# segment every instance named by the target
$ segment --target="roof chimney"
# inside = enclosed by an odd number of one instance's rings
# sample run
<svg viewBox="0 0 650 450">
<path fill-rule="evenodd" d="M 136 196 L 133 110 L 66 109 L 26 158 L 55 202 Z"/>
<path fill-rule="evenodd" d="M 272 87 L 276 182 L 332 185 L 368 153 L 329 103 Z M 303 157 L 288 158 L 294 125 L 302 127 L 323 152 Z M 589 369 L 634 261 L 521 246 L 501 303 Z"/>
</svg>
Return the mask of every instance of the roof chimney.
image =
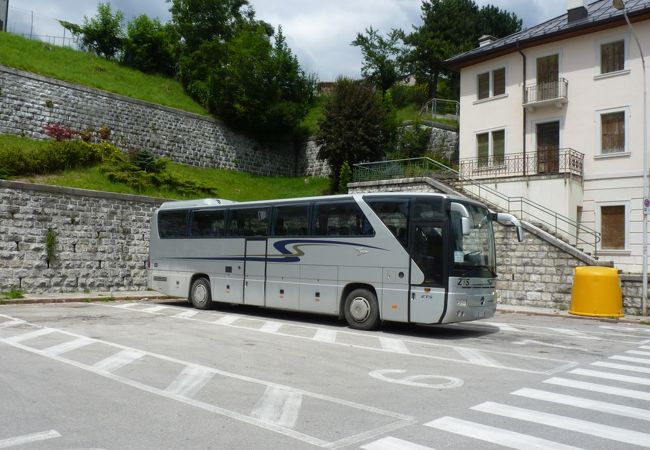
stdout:
<svg viewBox="0 0 650 450">
<path fill-rule="evenodd" d="M 572 23 L 584 19 L 588 16 L 587 4 L 587 0 L 567 0 L 567 23 Z"/>
<path fill-rule="evenodd" d="M 482 35 L 479 39 L 479 47 L 483 47 L 492 43 L 497 40 L 496 39 L 494 36 L 488 35 Z"/>
</svg>

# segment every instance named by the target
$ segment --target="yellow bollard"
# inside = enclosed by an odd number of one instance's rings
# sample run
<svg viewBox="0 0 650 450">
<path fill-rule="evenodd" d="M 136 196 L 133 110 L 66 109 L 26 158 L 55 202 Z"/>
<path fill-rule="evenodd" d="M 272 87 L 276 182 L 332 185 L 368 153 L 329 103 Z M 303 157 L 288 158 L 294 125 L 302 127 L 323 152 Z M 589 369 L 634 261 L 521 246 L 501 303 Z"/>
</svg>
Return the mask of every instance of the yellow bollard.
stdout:
<svg viewBox="0 0 650 450">
<path fill-rule="evenodd" d="M 618 270 L 613 268 L 589 266 L 576 267 L 572 290 L 571 306 L 569 312 L 570 314 L 586 316 L 609 317 L 622 317 L 623 313 L 622 294 L 618 277 Z"/>
</svg>

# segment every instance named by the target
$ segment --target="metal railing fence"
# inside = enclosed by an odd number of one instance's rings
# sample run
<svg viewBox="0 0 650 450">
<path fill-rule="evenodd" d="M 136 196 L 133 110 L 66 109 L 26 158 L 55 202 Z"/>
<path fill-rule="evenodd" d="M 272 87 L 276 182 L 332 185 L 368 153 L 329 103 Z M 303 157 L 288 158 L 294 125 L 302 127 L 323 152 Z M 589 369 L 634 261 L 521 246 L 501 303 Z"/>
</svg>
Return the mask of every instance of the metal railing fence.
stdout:
<svg viewBox="0 0 650 450">
<path fill-rule="evenodd" d="M 444 164 L 429 158 L 424 157 L 407 159 L 355 164 L 353 168 L 353 181 L 358 182 L 417 177 L 427 177 L 442 181 L 464 194 L 482 201 L 490 207 L 498 211 L 503 211 L 516 215 L 521 219 L 546 228 L 555 236 L 578 246 L 584 246 L 586 251 L 591 250 L 592 255 L 596 258 L 601 237 L 600 233 L 529 199 L 522 197 L 510 197 L 471 178 L 463 175 L 458 171 Z"/>
</svg>

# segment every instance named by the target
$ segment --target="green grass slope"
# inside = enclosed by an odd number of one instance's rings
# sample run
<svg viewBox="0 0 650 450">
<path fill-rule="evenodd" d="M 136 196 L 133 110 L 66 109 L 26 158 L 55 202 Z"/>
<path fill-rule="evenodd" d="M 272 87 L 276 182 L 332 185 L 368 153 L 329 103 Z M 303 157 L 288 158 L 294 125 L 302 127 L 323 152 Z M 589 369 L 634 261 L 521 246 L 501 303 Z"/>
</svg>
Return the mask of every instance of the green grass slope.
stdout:
<svg viewBox="0 0 650 450">
<path fill-rule="evenodd" d="M 203 115 L 208 115 L 207 110 L 186 95 L 181 85 L 174 79 L 158 75 L 146 74 L 119 64 L 96 56 L 92 54 L 56 46 L 38 41 L 33 41 L 8 33 L 0 33 L 0 64 L 68 82 L 87 86 L 146 101 Z"/>
<path fill-rule="evenodd" d="M 315 196 L 323 195 L 330 185 L 328 179 L 319 177 L 284 177 L 258 176 L 247 173 L 216 169 L 197 168 L 169 162 L 166 169 L 174 176 L 195 181 L 216 190 L 217 197 L 239 201 Z M 124 183 L 111 182 L 105 172 L 98 165 L 89 168 L 73 169 L 54 174 L 11 177 L 12 180 L 92 190 L 177 199 L 189 199 L 197 197 L 182 194 L 175 190 L 164 187 L 156 188 L 152 186 L 141 189 L 136 189 Z M 0 150 L 22 148 L 37 151 L 45 149 L 50 141 L 42 141 L 8 135 L 0 135 Z"/>
</svg>

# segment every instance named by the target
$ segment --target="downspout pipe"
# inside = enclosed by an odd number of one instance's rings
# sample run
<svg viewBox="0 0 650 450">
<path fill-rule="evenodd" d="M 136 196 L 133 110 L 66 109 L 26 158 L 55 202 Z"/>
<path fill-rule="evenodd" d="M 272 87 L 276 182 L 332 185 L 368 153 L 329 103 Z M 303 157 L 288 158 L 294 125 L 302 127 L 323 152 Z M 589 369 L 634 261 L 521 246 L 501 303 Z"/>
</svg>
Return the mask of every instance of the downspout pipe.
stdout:
<svg viewBox="0 0 650 450">
<path fill-rule="evenodd" d="M 525 55 L 520 48 L 519 40 L 516 43 L 517 50 L 522 57 L 523 62 L 522 85 L 522 101 L 523 115 L 522 128 L 523 162 L 523 172 L 524 178 L 527 174 L 526 144 L 526 133 L 527 111 L 525 106 L 526 96 L 527 65 L 527 60 Z"/>
</svg>

